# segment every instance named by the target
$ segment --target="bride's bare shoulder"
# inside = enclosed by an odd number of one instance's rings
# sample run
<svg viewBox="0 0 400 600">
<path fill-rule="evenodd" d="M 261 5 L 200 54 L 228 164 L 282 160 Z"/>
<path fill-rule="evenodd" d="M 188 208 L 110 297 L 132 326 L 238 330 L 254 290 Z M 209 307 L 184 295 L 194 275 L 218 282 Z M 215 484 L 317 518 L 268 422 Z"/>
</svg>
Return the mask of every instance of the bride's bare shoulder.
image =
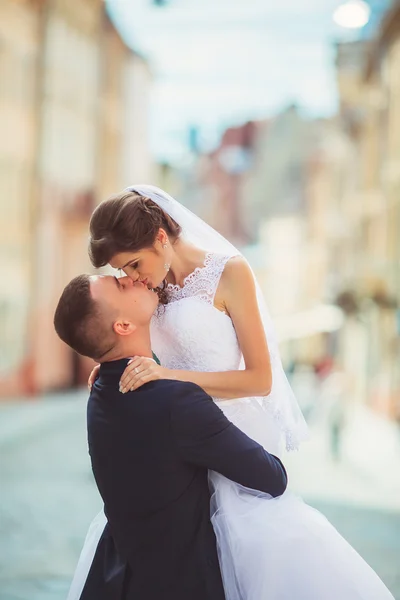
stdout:
<svg viewBox="0 0 400 600">
<path fill-rule="evenodd" d="M 221 283 L 232 285 L 242 285 L 254 281 L 253 273 L 248 263 L 243 256 L 238 255 L 229 259 L 226 264 L 221 278 Z"/>
<path fill-rule="evenodd" d="M 243 256 L 238 255 L 233 257 L 228 260 L 223 271 L 217 291 L 215 304 L 224 306 L 224 310 L 229 313 L 228 307 L 234 301 L 240 301 L 245 297 L 251 297 L 256 295 L 254 278 L 253 273 L 249 265 Z"/>
</svg>

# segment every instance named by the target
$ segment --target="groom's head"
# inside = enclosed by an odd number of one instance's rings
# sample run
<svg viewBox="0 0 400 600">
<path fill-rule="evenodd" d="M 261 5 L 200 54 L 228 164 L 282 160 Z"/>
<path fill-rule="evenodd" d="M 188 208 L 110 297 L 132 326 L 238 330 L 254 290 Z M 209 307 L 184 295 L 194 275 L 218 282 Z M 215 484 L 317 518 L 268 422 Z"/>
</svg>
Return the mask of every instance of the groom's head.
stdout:
<svg viewBox="0 0 400 600">
<path fill-rule="evenodd" d="M 148 331 L 150 320 L 158 303 L 158 296 L 140 282 L 134 282 L 128 277 L 117 278 L 112 276 L 100 276 L 78 275 L 65 288 L 61 296 L 56 309 L 54 319 L 54 325 L 57 333 L 61 339 L 77 352 L 98 361 L 107 360 L 112 360 L 113 356 L 123 344 Z"/>
</svg>

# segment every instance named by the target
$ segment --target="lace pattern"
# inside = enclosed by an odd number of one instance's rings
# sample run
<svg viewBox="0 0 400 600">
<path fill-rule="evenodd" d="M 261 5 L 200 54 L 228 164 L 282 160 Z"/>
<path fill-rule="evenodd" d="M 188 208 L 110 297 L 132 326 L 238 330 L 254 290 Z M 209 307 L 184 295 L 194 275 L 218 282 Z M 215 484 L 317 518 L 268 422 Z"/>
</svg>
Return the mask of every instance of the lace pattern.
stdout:
<svg viewBox="0 0 400 600">
<path fill-rule="evenodd" d="M 169 284 L 166 287 L 170 303 L 189 297 L 199 297 L 209 304 L 213 305 L 216 291 L 223 271 L 227 261 L 232 257 L 228 256 L 224 256 L 208 252 L 205 257 L 204 263 L 203 267 L 198 267 L 184 279 L 184 284 L 181 288 L 179 285 Z"/>
</svg>

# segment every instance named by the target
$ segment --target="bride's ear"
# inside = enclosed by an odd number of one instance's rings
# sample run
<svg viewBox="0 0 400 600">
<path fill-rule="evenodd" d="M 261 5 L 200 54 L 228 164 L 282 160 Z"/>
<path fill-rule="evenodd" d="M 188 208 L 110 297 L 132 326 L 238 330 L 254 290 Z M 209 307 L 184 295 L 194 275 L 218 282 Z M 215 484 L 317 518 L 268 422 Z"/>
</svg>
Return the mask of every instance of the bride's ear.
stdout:
<svg viewBox="0 0 400 600">
<path fill-rule="evenodd" d="M 132 334 L 137 328 L 134 324 L 129 321 L 119 320 L 113 324 L 113 328 L 114 332 L 118 335 L 122 335 L 123 336 Z"/>
<path fill-rule="evenodd" d="M 156 240 L 160 242 L 162 246 L 168 242 L 168 236 L 166 232 L 163 228 L 159 228 L 158 232 L 156 236 Z"/>
</svg>

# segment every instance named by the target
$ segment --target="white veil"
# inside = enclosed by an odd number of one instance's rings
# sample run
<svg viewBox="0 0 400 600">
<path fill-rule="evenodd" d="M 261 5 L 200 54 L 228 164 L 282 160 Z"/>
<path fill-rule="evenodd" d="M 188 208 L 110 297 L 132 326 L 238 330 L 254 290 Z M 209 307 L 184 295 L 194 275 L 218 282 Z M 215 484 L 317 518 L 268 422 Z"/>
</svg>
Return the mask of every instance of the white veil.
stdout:
<svg viewBox="0 0 400 600">
<path fill-rule="evenodd" d="M 263 409 L 273 413 L 276 424 L 284 438 L 285 444 L 288 451 L 297 449 L 300 442 L 308 437 L 308 428 L 294 394 L 283 369 L 273 325 L 260 287 L 253 273 L 256 282 L 258 303 L 263 322 L 265 332 L 270 354 L 272 371 L 272 390 L 268 396 L 258 398 L 260 405 Z M 189 241 L 205 250 L 230 256 L 242 255 L 232 244 L 205 222 L 161 189 L 150 185 L 135 185 L 126 189 L 149 198 L 159 206 L 182 227 L 182 236 Z"/>
</svg>

